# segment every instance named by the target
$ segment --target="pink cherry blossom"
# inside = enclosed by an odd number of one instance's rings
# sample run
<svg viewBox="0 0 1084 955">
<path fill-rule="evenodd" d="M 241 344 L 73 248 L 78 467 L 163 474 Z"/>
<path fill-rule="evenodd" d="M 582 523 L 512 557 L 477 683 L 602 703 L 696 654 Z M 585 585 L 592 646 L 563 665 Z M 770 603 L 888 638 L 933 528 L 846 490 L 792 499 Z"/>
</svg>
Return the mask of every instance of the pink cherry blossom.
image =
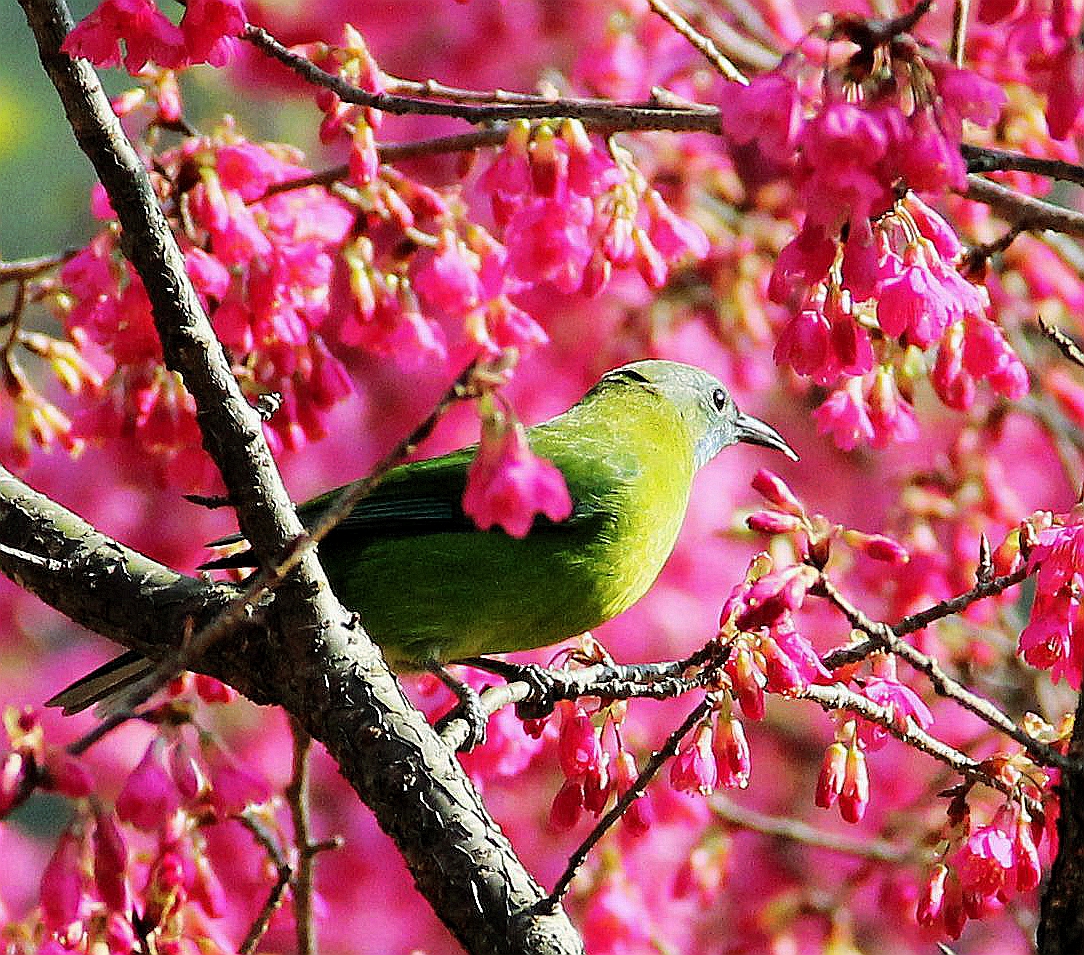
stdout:
<svg viewBox="0 0 1084 955">
<path fill-rule="evenodd" d="M 511 535 L 517 537 L 527 536 L 536 514 L 542 514 L 554 522 L 564 520 L 572 512 L 572 503 L 562 474 L 553 464 L 534 455 L 529 448 L 522 425 L 516 423 L 505 426 L 498 434 L 486 429 L 478 452 L 468 471 L 467 485 L 463 500 L 463 510 L 483 531 L 497 524 Z"/>
</svg>

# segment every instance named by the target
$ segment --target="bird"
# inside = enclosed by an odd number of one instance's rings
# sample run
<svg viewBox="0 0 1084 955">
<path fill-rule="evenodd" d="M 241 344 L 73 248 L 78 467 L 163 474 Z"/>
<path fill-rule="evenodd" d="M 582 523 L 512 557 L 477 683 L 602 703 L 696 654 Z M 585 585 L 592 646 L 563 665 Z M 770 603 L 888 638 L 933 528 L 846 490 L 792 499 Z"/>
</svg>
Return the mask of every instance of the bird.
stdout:
<svg viewBox="0 0 1084 955">
<path fill-rule="evenodd" d="M 525 431 L 532 453 L 555 464 L 565 479 L 572 504 L 570 516 L 560 522 L 538 514 L 522 538 L 497 527 L 482 531 L 464 511 L 462 502 L 476 445 L 433 458 L 406 463 L 390 470 L 368 496 L 318 544 L 318 556 L 336 597 L 356 614 L 394 671 L 442 670 L 444 664 L 551 645 L 589 631 L 632 606 L 650 589 L 673 549 L 687 509 L 695 473 L 724 449 L 740 442 L 765 447 L 799 459 L 775 428 L 739 410 L 726 387 L 707 370 L 674 361 L 647 359 L 609 370 L 570 410 Z M 149 662 L 130 650 L 54 696 L 46 703 L 72 714 L 109 697 L 147 671 Z M 313 528 L 343 489 L 339 487 L 297 507 L 304 526 Z M 246 551 L 206 563 L 206 568 L 255 565 Z M 240 542 L 235 534 L 208 546 Z"/>
</svg>

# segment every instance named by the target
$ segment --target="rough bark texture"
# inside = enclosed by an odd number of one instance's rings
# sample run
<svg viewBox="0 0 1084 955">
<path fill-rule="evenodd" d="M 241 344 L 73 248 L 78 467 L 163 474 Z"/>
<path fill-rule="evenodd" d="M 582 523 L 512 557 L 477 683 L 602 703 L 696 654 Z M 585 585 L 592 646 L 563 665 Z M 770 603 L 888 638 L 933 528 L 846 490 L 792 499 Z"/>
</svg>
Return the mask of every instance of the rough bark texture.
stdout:
<svg viewBox="0 0 1084 955">
<path fill-rule="evenodd" d="M 1037 939 L 1039 955 L 1081 955 L 1084 951 L 1084 777 L 1066 772 L 1060 784 L 1060 815 L 1058 823 L 1058 849 L 1042 899 Z M 1070 743 L 1069 755 L 1079 760 L 1084 757 L 1084 693 L 1077 704 L 1074 728 Z"/>
<path fill-rule="evenodd" d="M 276 591 L 263 626 L 245 625 L 200 661 L 200 667 L 259 702 L 282 704 L 338 761 L 342 773 L 396 841 L 423 895 L 468 951 L 480 953 L 575 953 L 583 947 L 563 912 L 535 913 L 545 894 L 524 869 L 453 756 L 407 700 L 363 630 L 334 600 L 312 551 Z M 58 51 L 72 23 L 65 5 L 55 0 L 20 0 L 38 44 L 42 62 L 58 91 L 79 144 L 92 161 L 123 227 L 122 246 L 147 287 L 167 366 L 180 372 L 195 400 L 204 443 L 222 473 L 242 529 L 266 567 L 302 532 L 260 430 L 258 417 L 245 401 L 184 270 L 183 259 L 136 153 L 126 139 L 90 66 Z M 0 570 L 74 619 L 124 645 L 160 657 L 179 645 L 189 616 L 198 628 L 216 617 L 229 598 L 229 589 L 184 577 L 98 534 L 73 514 L 33 492 L 5 472 L 0 477 Z"/>
</svg>

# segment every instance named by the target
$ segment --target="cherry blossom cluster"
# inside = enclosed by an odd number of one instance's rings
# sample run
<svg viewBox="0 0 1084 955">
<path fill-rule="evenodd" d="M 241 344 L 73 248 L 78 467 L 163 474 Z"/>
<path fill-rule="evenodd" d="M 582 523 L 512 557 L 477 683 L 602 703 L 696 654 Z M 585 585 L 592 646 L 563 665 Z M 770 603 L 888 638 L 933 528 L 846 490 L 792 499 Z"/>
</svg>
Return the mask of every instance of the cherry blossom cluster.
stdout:
<svg viewBox="0 0 1084 955">
<path fill-rule="evenodd" d="M 750 750 L 742 722 L 728 711 L 728 698 L 723 698 L 711 715 L 695 730 L 692 738 L 679 752 L 671 764 L 669 778 L 670 784 L 676 791 L 709 795 L 717 788 L 744 789 L 748 787 L 752 770 Z"/>
<path fill-rule="evenodd" d="M 778 256 L 767 294 L 792 314 L 778 336 L 775 359 L 822 386 L 836 388 L 816 413 L 819 427 L 847 451 L 864 442 L 878 447 L 918 437 L 912 395 L 917 377 L 929 375 L 939 397 L 952 408 L 969 409 L 975 400 L 975 381 L 986 379 L 997 393 L 1016 400 L 1028 391 L 1027 374 L 998 326 L 989 319 L 987 292 L 962 274 L 962 246 L 951 226 L 915 193 L 941 194 L 965 186 L 965 168 L 959 152 L 963 119 L 986 127 L 995 121 L 1006 97 L 999 87 L 919 46 L 906 35 L 858 35 L 842 20 L 832 37 L 853 40 L 861 49 L 819 74 L 819 97 L 810 96 L 812 68 L 799 51 L 787 56 L 776 70 L 754 77 L 749 85 L 731 90 L 720 102 L 721 122 L 739 172 L 763 182 L 766 170 L 792 184 L 804 215 L 800 230 Z M 913 353 L 935 354 L 930 372 Z"/>
<path fill-rule="evenodd" d="M 192 0 L 185 4 L 185 13 L 178 26 L 162 13 L 152 0 L 103 0 L 96 9 L 74 28 L 63 45 L 63 50 L 73 56 L 81 56 L 100 66 L 118 66 L 122 63 L 121 43 L 124 47 L 123 65 L 133 75 L 151 62 L 169 70 L 201 63 L 220 66 L 227 62 L 235 50 L 238 35 L 247 23 L 241 0 Z"/>
<path fill-rule="evenodd" d="M 582 704 L 565 701 L 558 705 L 556 718 L 561 722 L 558 732 L 559 765 L 566 780 L 552 801 L 549 817 L 549 826 L 558 831 L 567 831 L 577 824 L 585 810 L 597 816 L 601 815 L 612 797 L 621 798 L 635 782 L 638 775 L 635 758 L 620 742 L 618 727 L 625 714 L 625 706 L 613 703 L 591 717 Z M 644 793 L 635 798 L 622 816 L 622 825 L 629 834 L 635 836 L 646 833 L 655 820 L 650 794 Z M 608 725 L 612 727 L 617 746 L 611 753 L 603 746 L 602 735 Z"/>
<path fill-rule="evenodd" d="M 1000 56 L 999 72 L 1027 76 L 1031 85 L 1046 93 L 1045 116 L 1049 135 L 1057 140 L 1066 140 L 1076 130 L 1084 104 L 1084 88 L 1078 80 L 1084 68 L 1084 51 L 1081 44 L 1081 32 L 1084 14 L 1079 4 L 1068 2 L 1047 3 L 1030 0 L 983 0 L 977 7 L 977 21 L 990 29 L 985 39 L 991 44 L 991 61 Z"/>
<path fill-rule="evenodd" d="M 20 773 L 7 771 L 18 762 L 45 780 L 46 787 L 76 800 L 75 818 L 62 835 L 42 874 L 37 920 L 22 927 L 25 945 L 13 941 L 16 952 L 127 952 L 139 947 L 138 939 L 151 940 L 159 951 L 183 951 L 196 946 L 206 952 L 234 951 L 216 923 L 228 909 L 227 898 L 208 853 L 204 829 L 269 800 L 267 783 L 248 769 L 208 732 L 191 733 L 184 728 L 189 710 L 167 702 L 171 732 L 153 737 L 138 763 L 125 778 L 112 811 L 97 799 L 84 799 L 95 787 L 89 771 L 62 751 L 42 746 L 42 731 L 31 712 L 9 710 L 5 716 L 12 747 L 5 759 L 5 783 Z M 269 832 L 277 832 L 274 816 L 265 812 L 264 824 Z M 208 683 L 207 694 L 223 699 Z"/>
<path fill-rule="evenodd" d="M 295 152 L 285 147 L 256 145 L 243 139 L 228 124 L 211 137 L 193 137 L 156 157 L 155 181 L 167 209 L 180 228 L 186 268 L 247 393 L 254 398 L 270 390 L 281 394 L 283 405 L 265 429 L 274 448 L 296 448 L 324 434 L 323 416 L 354 389 L 342 362 L 334 356 L 319 331 L 330 313 L 330 289 L 334 260 L 354 222 L 348 207 L 319 187 L 264 195 L 272 185 L 308 174 Z M 116 229 L 108 227 L 62 268 L 60 278 L 65 294 L 55 299 L 71 340 L 96 345 L 112 362 L 100 401 L 87 407 L 75 423 L 75 433 L 84 438 L 127 433 L 142 447 L 199 470 L 202 459 L 185 460 L 200 445 L 192 401 L 178 377 L 164 367 L 150 304 L 141 280 L 119 252 Z M 112 214 L 100 193 L 95 208 L 104 218 Z"/>
<path fill-rule="evenodd" d="M 1071 513 L 1054 518 L 1048 514 L 1039 515 L 1037 539 L 1031 547 L 1027 561 L 1029 570 L 1037 570 L 1035 595 L 1029 622 L 1020 634 L 1019 651 L 1025 660 L 1034 667 L 1051 670 L 1051 677 L 1057 683 L 1063 676 L 1074 689 L 1079 691 L 1084 673 L 1084 633 L 1080 633 L 1080 604 L 1084 583 L 1084 511 L 1079 504 Z"/>
<path fill-rule="evenodd" d="M 1015 894 L 1031 893 L 1041 882 L 1043 866 L 1039 847 L 1056 837 L 1046 812 L 1022 798 L 1032 787 L 1021 787 L 1021 798 L 1006 799 L 991 815 L 987 824 L 976 824 L 963 789 L 950 800 L 946 821 L 934 847 L 937 861 L 928 868 L 918 899 L 916 917 L 920 925 L 936 925 L 953 938 L 959 938 L 968 920 L 981 919 L 1001 910 Z M 1019 770 L 1006 760 L 998 769 L 1002 778 L 1019 778 Z M 1032 779 L 1036 779 L 1036 770 L 1031 766 Z"/>
</svg>

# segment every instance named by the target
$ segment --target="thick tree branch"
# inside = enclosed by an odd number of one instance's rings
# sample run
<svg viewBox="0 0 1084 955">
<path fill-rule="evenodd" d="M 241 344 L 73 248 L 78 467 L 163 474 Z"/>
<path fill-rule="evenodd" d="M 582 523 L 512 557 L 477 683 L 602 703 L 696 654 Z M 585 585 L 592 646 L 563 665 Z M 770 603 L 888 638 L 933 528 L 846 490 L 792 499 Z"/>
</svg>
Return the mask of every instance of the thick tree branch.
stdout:
<svg viewBox="0 0 1084 955">
<path fill-rule="evenodd" d="M 401 849 L 422 894 L 470 952 L 576 952 L 582 946 L 561 910 L 534 914 L 533 910 L 544 894 L 525 871 L 453 757 L 403 695 L 366 635 L 333 598 L 311 550 L 276 595 L 268 614 L 267 638 L 233 650 L 250 656 L 250 672 L 214 672 L 255 699 L 280 702 L 315 739 L 323 741 L 349 781 Z M 60 44 L 73 24 L 65 6 L 57 0 L 21 0 L 47 72 L 57 89 L 79 143 L 93 163 L 123 226 L 122 246 L 146 286 L 167 365 L 179 371 L 194 398 L 205 445 L 220 468 L 243 531 L 264 566 L 271 565 L 302 531 L 261 433 L 259 416 L 246 404 L 185 272 L 183 258 L 158 205 L 141 161 L 125 137 L 92 68 L 60 52 Z M 108 590 L 102 581 L 124 571 L 124 558 L 114 552 L 56 577 L 52 587 L 57 600 L 78 609 L 80 600 Z M 131 607 L 97 611 L 104 629 L 127 646 L 139 646 L 128 627 L 108 621 L 111 614 L 131 620 Z M 8 546 L 40 557 L 48 525 L 19 538 L 4 536 Z M 144 613 L 137 633 L 160 614 Z M 14 571 L 25 583 L 32 562 Z M 178 643 L 182 629 L 169 634 Z"/>
<path fill-rule="evenodd" d="M 1084 893 L 1084 775 L 1065 773 L 1059 787 L 1058 851 L 1051 868 L 1048 882 L 1042 895 L 1037 940 L 1038 955 L 1077 955 L 1084 950 L 1084 908 L 1080 901 Z M 1074 728 L 1069 745 L 1069 756 L 1079 762 L 1084 760 L 1084 693 L 1078 698 Z"/>
</svg>

